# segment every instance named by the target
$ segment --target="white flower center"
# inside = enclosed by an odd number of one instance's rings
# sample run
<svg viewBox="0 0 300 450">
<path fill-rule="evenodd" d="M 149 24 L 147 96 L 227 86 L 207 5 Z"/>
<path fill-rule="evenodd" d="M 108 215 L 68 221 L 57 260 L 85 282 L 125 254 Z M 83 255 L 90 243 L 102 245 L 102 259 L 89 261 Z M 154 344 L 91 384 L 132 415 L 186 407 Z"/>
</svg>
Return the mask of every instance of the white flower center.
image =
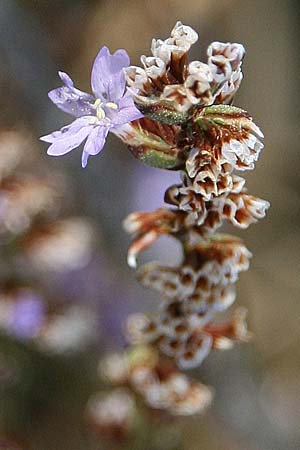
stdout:
<svg viewBox="0 0 300 450">
<path fill-rule="evenodd" d="M 103 102 L 98 98 L 92 106 L 92 108 L 96 110 L 96 115 L 92 117 L 91 118 L 89 123 L 94 124 L 98 122 L 99 121 L 101 121 L 107 116 L 103 107 L 109 108 L 113 110 L 117 110 L 118 109 L 118 105 L 116 103 L 112 102 Z"/>
</svg>

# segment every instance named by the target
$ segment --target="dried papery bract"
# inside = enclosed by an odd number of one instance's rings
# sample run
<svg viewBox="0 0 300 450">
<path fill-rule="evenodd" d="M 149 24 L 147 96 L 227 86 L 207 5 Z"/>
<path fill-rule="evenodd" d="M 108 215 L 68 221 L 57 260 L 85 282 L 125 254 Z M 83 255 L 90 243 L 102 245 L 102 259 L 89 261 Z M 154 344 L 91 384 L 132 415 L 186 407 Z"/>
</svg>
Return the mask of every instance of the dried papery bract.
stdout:
<svg viewBox="0 0 300 450">
<path fill-rule="evenodd" d="M 102 393 L 95 394 L 88 402 L 86 414 L 89 422 L 95 433 L 99 434 L 100 437 L 106 437 L 116 441 L 122 441 L 131 430 L 133 428 L 136 411 L 136 405 L 133 396 L 129 390 L 125 388 L 117 388 L 106 394 Z"/>
<path fill-rule="evenodd" d="M 70 306 L 65 306 L 62 311 L 58 311 L 54 314 L 48 316 L 44 326 L 40 331 L 36 344 L 41 350 L 54 354 L 70 354 L 78 352 L 86 347 L 95 340 L 97 333 L 97 322 L 93 311 L 78 305 L 72 305 Z"/>
<path fill-rule="evenodd" d="M 34 177 L 21 177 L 11 176 L 4 179 L 0 184 L 0 233 L 4 233 L 19 234 L 29 229 L 32 223 L 38 216 L 49 217 L 57 212 L 57 206 L 59 197 L 58 193 L 47 180 Z"/>
<path fill-rule="evenodd" d="M 202 413 L 209 404 L 213 396 L 213 391 L 202 384 L 190 379 L 179 371 L 173 363 L 165 358 L 160 356 L 156 349 L 152 346 L 135 345 L 129 352 L 122 354 L 113 354 L 101 361 L 99 366 L 101 375 L 108 382 L 115 386 L 121 385 L 132 391 L 136 396 L 141 397 L 149 407 L 173 415 L 189 415 Z M 117 360 L 119 369 L 122 369 L 122 378 L 116 378 L 114 373 L 107 371 L 108 365 L 116 364 Z M 115 393 L 119 392 L 119 388 L 115 388 Z"/>
<path fill-rule="evenodd" d="M 78 217 L 72 217 L 63 220 L 59 220 L 36 225 L 30 232 L 26 233 L 21 241 L 21 246 L 27 259 L 35 269 L 41 272 L 50 271 L 63 273 L 85 267 L 91 259 L 93 251 L 93 244 L 95 240 L 95 233 L 92 225 L 87 219 Z"/>
</svg>

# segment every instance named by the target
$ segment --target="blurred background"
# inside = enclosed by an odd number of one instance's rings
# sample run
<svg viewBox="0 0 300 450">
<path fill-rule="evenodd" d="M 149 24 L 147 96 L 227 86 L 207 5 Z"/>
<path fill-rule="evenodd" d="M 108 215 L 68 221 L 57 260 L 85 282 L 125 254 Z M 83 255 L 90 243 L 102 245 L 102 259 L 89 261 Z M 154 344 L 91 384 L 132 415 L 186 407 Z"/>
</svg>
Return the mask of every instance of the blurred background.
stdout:
<svg viewBox="0 0 300 450">
<path fill-rule="evenodd" d="M 267 218 L 244 232 L 230 231 L 241 236 L 254 255 L 249 272 L 242 275 L 238 285 L 238 303 L 249 309 L 249 325 L 255 337 L 251 343 L 226 352 L 213 352 L 193 375 L 216 390 L 214 403 L 205 415 L 180 420 L 180 437 L 174 423 L 169 423 L 164 438 L 160 429 L 155 443 L 139 441 L 127 450 L 172 450 L 300 450 L 300 444 L 300 222 L 299 85 L 300 3 L 295 0 L 154 0 L 150 1 L 76 0 L 0 0 L 0 225 L 1 231 L 0 280 L 0 448 L 26 450 L 93 450 L 106 448 L 101 436 L 90 435 L 84 413 L 87 400 L 102 385 L 96 373 L 100 354 L 123 348 L 122 323 L 129 313 L 157 308 L 158 298 L 140 287 L 125 262 L 129 239 L 122 229 L 122 219 L 132 211 L 153 209 L 161 205 L 165 189 L 178 179 L 178 174 L 145 167 L 135 160 L 118 139 L 111 135 L 101 156 L 91 159 L 86 170 L 80 168 L 80 149 L 57 159 L 46 156 L 46 147 L 38 138 L 68 123 L 69 118 L 48 101 L 47 92 L 61 84 L 56 71 L 63 70 L 70 74 L 80 89 L 89 91 L 90 69 L 99 48 L 106 44 L 112 51 L 124 47 L 131 57 L 131 63 L 139 65 L 139 55 L 148 54 L 152 37 L 166 39 L 177 20 L 193 27 L 199 34 L 199 41 L 192 49 L 191 58 L 205 60 L 206 47 L 214 40 L 243 43 L 247 51 L 243 66 L 244 79 L 234 104 L 247 110 L 265 133 L 265 148 L 255 171 L 246 174 L 249 192 L 272 202 Z M 178 258 L 178 249 L 164 240 L 145 257 L 173 261 Z"/>
</svg>

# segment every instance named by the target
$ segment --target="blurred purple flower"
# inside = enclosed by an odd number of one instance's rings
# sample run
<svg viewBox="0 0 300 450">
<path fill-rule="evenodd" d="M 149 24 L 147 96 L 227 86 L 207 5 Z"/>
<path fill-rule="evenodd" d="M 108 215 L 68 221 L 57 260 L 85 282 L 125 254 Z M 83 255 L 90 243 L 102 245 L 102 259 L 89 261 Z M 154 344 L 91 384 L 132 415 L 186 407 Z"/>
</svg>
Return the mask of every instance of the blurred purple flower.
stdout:
<svg viewBox="0 0 300 450">
<path fill-rule="evenodd" d="M 145 208 L 148 211 L 156 209 L 160 207 L 164 198 L 164 193 L 170 185 L 179 184 L 180 182 L 178 171 L 157 169 L 144 165 L 139 166 L 134 166 L 134 169 L 130 175 L 130 195 L 128 195 L 130 203 L 129 209 L 136 211 L 140 210 L 144 212 Z M 145 198 L 147 198 L 147 203 L 145 206 Z M 138 184 L 139 189 L 135 189 Z M 151 197 L 149 194 L 151 191 Z"/>
<path fill-rule="evenodd" d="M 125 50 L 117 50 L 112 56 L 107 47 L 103 47 L 98 54 L 93 65 L 91 77 L 91 85 L 94 96 L 77 89 L 69 76 L 63 72 L 58 73 L 65 86 L 49 91 L 49 97 L 58 108 L 76 117 L 75 121 L 60 130 L 39 138 L 51 144 L 47 153 L 53 156 L 63 155 L 78 147 L 87 137 L 82 156 L 82 166 L 86 167 L 89 156 L 98 154 L 104 146 L 108 131 L 113 132 L 121 126 L 143 116 L 135 106 L 130 93 L 126 91 L 126 83 L 123 69 L 129 66 L 130 62 L 128 54 Z"/>
<path fill-rule="evenodd" d="M 45 317 L 46 312 L 44 303 L 40 297 L 34 294 L 30 293 L 24 293 L 16 300 L 10 319 L 10 323 L 8 324 L 8 328 L 12 334 L 21 339 L 29 339 L 35 336 L 39 331 L 43 324 Z"/>
</svg>

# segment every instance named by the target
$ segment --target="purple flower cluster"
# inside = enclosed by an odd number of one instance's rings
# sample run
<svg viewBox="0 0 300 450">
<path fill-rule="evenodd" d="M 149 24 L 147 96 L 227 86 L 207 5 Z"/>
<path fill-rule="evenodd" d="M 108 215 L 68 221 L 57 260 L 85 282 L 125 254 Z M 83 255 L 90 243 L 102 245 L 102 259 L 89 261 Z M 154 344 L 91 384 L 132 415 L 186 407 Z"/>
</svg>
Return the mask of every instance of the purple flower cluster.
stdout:
<svg viewBox="0 0 300 450">
<path fill-rule="evenodd" d="M 82 166 L 86 167 L 89 156 L 96 155 L 103 149 L 108 133 L 113 133 L 125 124 L 143 116 L 135 106 L 132 97 L 126 89 L 125 76 L 123 70 L 129 66 L 130 62 L 128 54 L 125 50 L 117 50 L 112 56 L 107 47 L 103 47 L 98 54 L 94 62 L 91 75 L 91 85 L 94 96 L 77 89 L 69 76 L 63 72 L 58 73 L 64 85 L 49 92 L 49 97 L 56 106 L 60 109 L 76 118 L 72 123 L 48 135 L 41 137 L 42 140 L 51 144 L 47 153 L 53 156 L 63 155 L 78 147 L 86 139 L 82 155 Z"/>
</svg>

